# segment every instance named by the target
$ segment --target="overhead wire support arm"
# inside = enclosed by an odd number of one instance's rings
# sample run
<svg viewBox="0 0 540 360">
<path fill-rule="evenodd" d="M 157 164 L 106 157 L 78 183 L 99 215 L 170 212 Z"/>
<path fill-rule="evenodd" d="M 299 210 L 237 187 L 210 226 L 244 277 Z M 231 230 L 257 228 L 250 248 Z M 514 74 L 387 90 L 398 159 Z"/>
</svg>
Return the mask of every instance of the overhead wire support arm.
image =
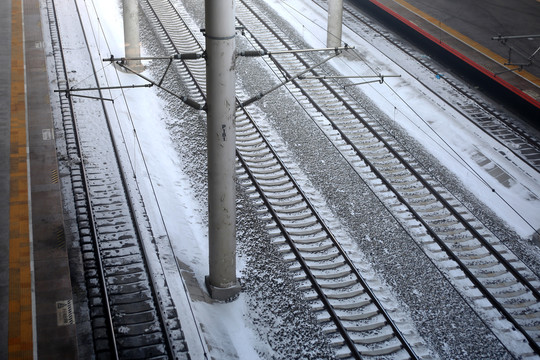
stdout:
<svg viewBox="0 0 540 360">
<path fill-rule="evenodd" d="M 168 63 L 167 67 L 164 72 L 163 75 L 160 80 L 158 84 L 158 87 L 161 87 L 162 84 L 171 65 L 172 65 L 173 59 L 170 59 Z"/>
<path fill-rule="evenodd" d="M 523 35 L 505 36 L 501 35 L 495 36 L 491 38 L 492 40 L 505 41 L 511 39 L 521 39 L 525 38 L 528 39 L 535 38 L 539 38 L 540 36 L 540 34 L 536 34 L 532 35 Z"/>
<path fill-rule="evenodd" d="M 152 87 L 154 84 L 144 84 L 140 85 L 132 85 L 112 86 L 106 87 L 84 88 L 57 89 L 53 92 L 61 92 L 65 93 L 67 97 L 74 96 L 92 99 L 110 101 L 114 102 L 114 100 L 106 98 L 85 95 L 75 94 L 71 94 L 74 92 L 100 90 L 109 90 L 120 89 L 133 88 Z"/>
<path fill-rule="evenodd" d="M 101 97 L 84 95 L 76 94 L 70 94 L 70 93 L 66 91 L 66 96 L 69 97 L 73 97 L 73 96 L 90 99 L 96 100 L 109 101 L 114 102 L 114 99 L 106 98 Z M 98 90 L 97 88 L 96 90 Z"/>
<path fill-rule="evenodd" d="M 303 71 L 298 74 L 288 78 L 280 83 L 274 86 L 268 90 L 257 95 L 241 103 L 241 106 L 245 107 L 258 100 L 277 89 L 282 86 L 296 79 L 318 67 L 329 61 L 339 55 L 341 53 L 337 52 L 336 53 L 317 64 Z"/>
<path fill-rule="evenodd" d="M 184 53 L 180 54 L 176 54 L 169 56 L 160 56 L 138 57 L 123 57 L 117 58 L 112 55 L 108 58 L 103 58 L 102 61 L 115 62 L 122 62 L 123 65 L 126 61 L 133 60 L 194 60 L 199 59 L 204 57 L 204 53 Z"/>
<path fill-rule="evenodd" d="M 319 52 L 332 51 L 339 52 L 345 50 L 354 49 L 354 45 L 353 47 L 346 45 L 342 47 L 325 48 L 315 49 L 307 49 L 285 50 L 276 51 L 256 50 L 252 50 L 240 51 L 236 54 L 239 56 L 250 57 L 254 57 L 270 55 L 287 54 L 291 54 L 313 52 Z"/>
<path fill-rule="evenodd" d="M 152 84 L 142 84 L 140 85 L 128 85 L 114 86 L 104 87 L 84 88 L 72 88 L 63 90 L 59 89 L 53 91 L 55 92 L 71 92 L 80 91 L 101 90 L 108 90 L 117 89 L 134 88 L 151 87 L 154 85 Z"/>
<path fill-rule="evenodd" d="M 529 56 L 518 49 L 511 46 L 507 44 L 508 40 L 513 40 L 526 39 L 531 40 L 534 38 L 540 38 L 540 34 L 521 35 L 505 36 L 499 34 L 499 35 L 491 38 L 491 40 L 497 40 L 502 44 L 508 46 L 508 52 L 509 50 L 508 58 L 508 62 L 503 65 L 508 66 L 517 66 L 517 68 L 497 73 L 495 75 L 511 71 L 522 71 L 523 67 L 532 65 L 534 57 L 540 52 L 540 46 Z M 520 56 L 528 61 L 527 63 L 514 63 L 512 60 L 512 52 L 516 53 Z"/>
<path fill-rule="evenodd" d="M 190 106 L 195 109 L 200 110 L 205 110 L 205 105 L 201 104 L 190 98 L 186 96 L 182 96 L 177 94 L 166 88 L 161 86 L 162 78 L 159 84 L 141 74 L 138 73 L 121 62 L 117 60 L 116 64 L 126 70 L 138 76 L 147 81 L 151 84 L 156 86 L 185 103 L 186 105 Z"/>
<path fill-rule="evenodd" d="M 169 60 L 167 67 L 160 81 L 156 85 L 161 88 L 163 82 L 174 59 L 175 60 L 194 60 L 199 59 L 204 57 L 204 53 L 183 53 L 181 54 L 175 54 L 171 56 L 162 56 L 140 57 L 133 57 L 125 58 L 127 57 L 116 58 L 112 54 L 110 58 L 105 58 L 101 60 L 106 61 L 118 63 L 119 62 L 124 65 L 128 64 L 128 61 L 154 60 Z"/>
<path fill-rule="evenodd" d="M 393 77 L 394 78 L 401 77 L 401 75 L 386 75 L 378 74 L 380 75 L 360 76 L 331 76 L 311 77 L 314 78 L 376 78 L 376 80 L 372 80 L 356 83 L 348 84 L 344 85 L 345 87 L 350 86 L 361 85 L 371 83 L 378 82 L 382 85 L 384 83 L 384 79 L 387 78 Z"/>
<path fill-rule="evenodd" d="M 375 78 L 380 79 L 375 81 L 379 81 L 383 82 L 384 78 L 393 77 L 401 77 L 401 75 L 384 75 L 380 74 L 378 75 L 372 75 L 364 76 L 350 75 L 352 76 L 345 75 L 335 76 L 331 75 L 311 76 L 301 76 L 300 79 L 342 79 L 361 78 Z"/>
</svg>

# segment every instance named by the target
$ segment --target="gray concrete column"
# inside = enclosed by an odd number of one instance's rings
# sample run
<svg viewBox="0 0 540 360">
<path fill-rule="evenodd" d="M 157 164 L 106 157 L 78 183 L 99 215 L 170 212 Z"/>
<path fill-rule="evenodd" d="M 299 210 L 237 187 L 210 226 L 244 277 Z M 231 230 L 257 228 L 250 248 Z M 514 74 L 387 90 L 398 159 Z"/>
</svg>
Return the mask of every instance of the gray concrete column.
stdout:
<svg viewBox="0 0 540 360">
<path fill-rule="evenodd" d="M 209 245 L 209 274 L 206 278 L 206 284 L 212 298 L 220 300 L 227 300 L 235 296 L 240 290 L 236 275 L 236 220 L 235 205 L 236 201 L 235 186 L 235 108 L 235 29 L 234 0 L 205 0 L 206 27 L 207 113 L 208 173 Z"/>
<path fill-rule="evenodd" d="M 342 24 L 343 4 L 343 0 L 328 0 L 328 15 L 327 38 L 327 47 L 330 48 L 340 47 L 342 38 Z"/>
<path fill-rule="evenodd" d="M 140 57 L 140 46 L 139 23 L 139 6 L 137 0 L 123 0 L 123 12 L 124 32 L 125 54 L 125 58 L 136 58 Z M 142 71 L 144 68 L 140 61 L 141 60 L 129 60 L 126 65 L 136 71 Z"/>
</svg>

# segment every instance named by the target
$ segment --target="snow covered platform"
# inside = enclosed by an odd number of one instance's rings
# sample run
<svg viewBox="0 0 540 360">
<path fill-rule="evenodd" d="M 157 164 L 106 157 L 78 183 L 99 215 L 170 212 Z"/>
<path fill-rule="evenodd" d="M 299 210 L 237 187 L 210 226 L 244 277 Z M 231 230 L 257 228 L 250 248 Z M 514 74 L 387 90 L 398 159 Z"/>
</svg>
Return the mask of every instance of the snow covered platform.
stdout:
<svg viewBox="0 0 540 360">
<path fill-rule="evenodd" d="M 72 292 L 62 212 L 62 207 L 53 127 L 40 17 L 40 5 L 38 0 L 16 1 L 9 0 L 0 2 L 0 79 L 0 175 L 0 247 L 0 317 L 2 340 L 0 348 L 0 358 L 28 359 L 37 357 L 41 359 L 54 358 L 77 359 L 76 329 L 72 309 Z"/>
</svg>

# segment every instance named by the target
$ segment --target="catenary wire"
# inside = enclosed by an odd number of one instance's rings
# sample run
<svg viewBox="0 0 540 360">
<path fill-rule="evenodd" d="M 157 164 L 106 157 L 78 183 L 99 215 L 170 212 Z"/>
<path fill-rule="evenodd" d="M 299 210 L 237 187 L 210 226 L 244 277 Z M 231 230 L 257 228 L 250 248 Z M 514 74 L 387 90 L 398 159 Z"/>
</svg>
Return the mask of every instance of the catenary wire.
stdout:
<svg viewBox="0 0 540 360">
<path fill-rule="evenodd" d="M 504 203 L 525 223 L 536 233 L 540 235 L 540 232 L 513 206 L 480 174 L 430 125 L 428 121 L 421 116 L 388 82 L 383 82 L 394 95 L 398 97 L 403 104 L 431 130 L 436 137 L 446 145 L 446 148 L 440 144 L 432 137 L 419 127 L 404 113 L 400 111 L 409 121 L 438 145 L 442 150 L 446 152 L 452 157 L 468 171 L 481 181 L 488 189 Z M 290 8 L 296 14 L 310 22 L 316 27 L 320 28 L 328 34 L 328 31 L 323 26 L 309 18 L 302 12 L 295 8 L 290 4 L 286 2 L 282 2 L 283 6 Z M 362 62 L 368 67 L 373 74 L 378 74 L 367 61 L 355 49 L 351 49 L 352 53 Z M 395 108 L 395 105 L 371 84 L 366 84 Z M 356 75 L 360 75 L 357 70 L 353 68 L 346 62 L 341 63 L 346 66 Z M 403 148 L 407 148 L 400 139 L 396 138 L 390 131 L 389 133 Z M 383 127 L 386 131 L 386 127 L 377 120 L 377 117 L 372 117 Z M 307 31 L 313 35 L 316 35 L 308 29 L 303 28 L 303 31 Z M 290 15 L 296 18 L 294 14 L 285 9 Z M 417 160 L 413 152 L 410 152 L 410 155 Z M 366 108 L 365 110 L 371 115 L 371 111 Z M 432 176 L 437 177 L 426 169 Z M 463 206 L 467 206 L 460 201 Z M 350 94 L 348 90 L 344 90 Z M 336 60 L 341 61 L 341 59 Z"/>
</svg>

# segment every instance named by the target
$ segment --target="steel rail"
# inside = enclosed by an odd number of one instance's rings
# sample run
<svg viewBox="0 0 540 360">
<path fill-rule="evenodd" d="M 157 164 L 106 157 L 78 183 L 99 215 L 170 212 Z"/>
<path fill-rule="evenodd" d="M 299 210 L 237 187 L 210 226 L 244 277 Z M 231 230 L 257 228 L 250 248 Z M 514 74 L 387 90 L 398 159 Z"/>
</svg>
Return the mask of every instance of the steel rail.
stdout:
<svg viewBox="0 0 540 360">
<path fill-rule="evenodd" d="M 261 131 L 239 98 L 235 99 L 239 107 L 249 119 L 277 161 L 307 205 L 316 218 L 318 223 L 344 259 L 359 283 L 364 289 L 381 315 L 385 318 L 385 322 L 391 327 L 394 334 L 400 342 L 403 349 L 414 359 L 418 358 L 405 338 L 399 330 L 390 316 L 377 299 L 374 293 L 367 284 L 350 258 L 334 236 L 299 185 L 294 179 L 280 158 Z M 354 342 L 350 337 L 347 330 L 343 324 L 311 271 L 288 233 L 286 227 L 280 219 L 276 211 L 272 206 L 240 153 L 237 148 L 236 152 L 238 159 L 245 169 L 268 209 L 277 225 L 289 244 L 298 261 L 305 272 L 326 309 L 351 352 L 355 358 L 360 359 L 361 356 Z M 201 90 L 199 79 L 192 75 L 191 77 L 197 87 Z M 169 34 L 165 35 L 169 40 L 172 46 L 176 48 Z M 153 9 L 155 18 L 159 21 L 157 14 Z M 161 25 L 162 30 L 165 31 L 165 26 Z"/>
<path fill-rule="evenodd" d="M 170 45 L 175 48 L 177 54 L 181 53 L 178 49 L 173 39 L 171 38 L 153 6 L 149 0 L 145 0 L 145 2 L 152 13 L 154 18 L 158 23 L 162 30 L 162 34 L 167 38 Z M 178 11 L 170 1 L 169 2 L 176 15 L 178 20 L 183 24 L 184 28 L 189 29 L 188 25 L 185 22 L 178 12 Z M 197 49 L 194 49 L 194 52 L 199 52 L 204 54 L 204 47 L 192 33 L 192 40 L 194 40 L 197 45 Z M 191 78 L 195 78 L 196 76 L 192 71 L 184 59 L 180 59 L 182 64 L 184 68 Z M 197 85 L 197 90 L 199 91 L 200 95 L 205 102 L 206 100 L 206 95 L 202 87 Z"/>
<path fill-rule="evenodd" d="M 462 223 L 471 234 L 478 240 L 506 267 L 508 271 L 522 282 L 534 295 L 538 299 L 540 299 L 540 292 L 495 249 L 459 212 L 459 211 L 448 202 L 410 163 L 405 160 L 401 154 L 360 115 L 327 81 L 322 77 L 318 78 L 331 93 L 371 132 L 376 139 L 380 141 L 403 166 L 440 202 L 441 202 L 446 209 Z M 310 101 L 314 107 L 326 117 L 334 129 L 339 132 L 347 144 L 351 146 L 359 156 L 368 161 L 357 147 L 339 127 L 327 113 L 308 92 L 304 90 L 301 83 L 292 78 L 292 81 Z M 287 70 L 274 58 L 274 62 L 287 77 L 291 76 Z M 306 67 L 310 66 L 304 59 L 298 58 Z M 397 194 L 399 192 L 392 186 L 391 190 Z M 319 77 L 316 70 L 312 70 L 316 77 Z M 382 181 L 384 176 L 379 172 Z M 265 47 L 260 42 L 258 46 Z M 281 39 L 277 33 L 277 37 Z M 389 183 L 385 178 L 385 182 Z"/>
<path fill-rule="evenodd" d="M 524 336 L 535 352 L 540 353 L 540 347 L 528 333 L 478 279 L 474 275 L 459 258 L 444 242 L 429 225 L 384 176 L 362 153 L 341 129 L 335 123 L 326 112 L 309 94 L 298 81 L 292 80 L 295 85 L 310 102 L 316 110 L 323 114 L 347 144 L 351 146 L 357 155 L 369 166 L 372 171 L 407 208 L 417 220 L 421 222 L 428 232 L 443 249 L 447 255 L 457 263 L 461 269 L 469 278 L 490 301 Z M 540 292 L 492 246 L 453 206 L 437 192 L 431 184 L 424 178 L 363 118 L 325 79 L 320 78 L 321 83 L 370 131 L 415 178 L 449 211 L 455 216 L 458 220 L 507 270 L 511 274 L 519 280 L 536 298 L 540 300 Z M 244 4 L 267 28 L 287 49 L 291 48 L 264 20 L 261 16 L 248 5 Z M 274 63 L 287 78 L 292 75 L 281 65 L 277 59 L 271 57 Z M 310 66 L 304 59 L 296 55 L 297 59 L 306 67 Z M 262 51 L 267 51 L 264 45 L 253 36 Z M 248 26 L 240 21 L 238 22 L 249 32 Z M 314 75 L 318 77 L 317 71 L 313 70 Z"/>
<path fill-rule="evenodd" d="M 436 199 L 462 223 L 471 234 L 478 240 L 506 267 L 508 271 L 522 282 L 534 295 L 538 299 L 540 299 L 540 292 L 494 248 L 450 203 L 438 192 L 435 189 L 411 164 L 404 159 L 402 155 L 359 114 L 327 81 L 322 77 L 320 77 L 321 83 L 353 114 L 391 153 L 421 184 L 425 186 Z M 349 146 L 350 145 L 354 149 L 356 153 L 364 159 L 363 155 L 359 149 L 335 123 L 322 107 L 319 106 L 314 98 L 310 96 L 308 92 L 303 89 L 302 84 L 294 80 L 292 82 L 302 91 L 303 95 L 307 97 L 315 108 L 323 114 L 330 122 L 335 130 L 339 132 Z M 287 70 L 279 64 L 278 60 L 273 59 L 274 62 L 286 76 L 291 76 Z M 308 63 L 300 57 L 296 57 L 307 67 L 309 67 Z M 316 70 L 312 70 L 316 77 L 320 76 Z M 281 41 L 283 41 L 279 35 L 274 32 L 276 37 Z M 396 193 L 399 191 L 392 187 L 392 191 Z M 258 44 L 264 49 L 263 43 Z M 260 21 L 265 23 L 259 15 Z M 290 47 L 289 45 L 284 43 L 285 46 Z"/>
<path fill-rule="evenodd" d="M 82 174 L 81 178 L 84 188 L 83 195 L 85 199 L 89 217 L 93 220 L 88 222 L 90 233 L 94 246 L 94 254 L 97 260 L 97 264 L 99 276 L 99 281 L 102 294 L 101 295 L 104 302 L 105 320 L 108 340 L 110 345 L 111 358 L 118 360 L 119 356 L 116 338 L 114 335 L 114 328 L 111 310 L 111 304 L 106 287 L 105 273 L 103 269 L 103 264 L 98 249 L 97 236 L 97 232 L 95 220 L 95 215 L 91 203 L 87 172 L 82 160 L 79 166 Z M 67 72 L 66 64 L 58 22 L 55 0 L 49 0 L 51 5 L 50 9 L 54 17 L 52 22 L 54 26 L 58 41 L 59 52 L 63 71 L 61 75 L 64 79 L 67 89 L 69 89 L 69 79 Z M 81 152 L 82 146 L 80 142 L 79 132 L 72 101 L 68 96 L 69 111 L 74 130 L 73 136 L 75 137 L 77 155 L 81 161 L 83 157 Z"/>
<path fill-rule="evenodd" d="M 268 141 L 262 134 L 262 132 L 253 119 L 251 119 L 252 125 L 255 127 L 270 151 L 290 180 L 294 187 L 303 198 L 310 211 L 313 213 L 321 227 L 345 261 L 359 282 L 369 295 L 380 314 L 382 314 L 396 336 L 401 341 L 402 346 L 413 359 L 418 358 L 405 338 L 399 330 L 390 316 L 377 299 L 376 295 L 368 285 L 358 270 L 358 269 L 326 224 L 321 216 L 298 183 L 292 176 L 282 160 Z M 267 207 L 281 232 L 290 246 L 298 261 L 314 287 L 325 307 L 330 314 L 336 326 L 344 338 L 348 346 L 356 356 L 360 356 L 354 343 L 350 338 L 339 317 L 334 310 L 312 272 L 300 253 L 282 221 L 270 202 L 253 174 L 247 165 L 241 154 L 237 151 L 237 156 Z M 249 118 L 249 113 L 239 101 L 238 103 L 240 107 Z"/>
<path fill-rule="evenodd" d="M 166 357 L 173 358 L 173 345 L 169 330 L 165 324 L 165 312 L 157 298 L 157 292 L 152 274 L 149 270 L 148 259 L 145 247 L 142 243 L 143 236 L 136 217 L 130 189 L 123 168 L 117 145 L 113 135 L 112 128 L 105 104 L 102 91 L 107 88 L 100 88 L 97 73 L 94 62 L 91 56 L 91 52 L 78 3 L 74 0 L 75 7 L 88 54 L 95 81 L 100 98 L 104 116 L 115 160 L 119 168 L 119 175 L 122 191 L 125 196 L 128 215 L 132 222 L 137 245 L 141 255 L 140 261 L 148 280 L 148 290 L 156 315 L 155 320 L 158 325 L 162 341 L 159 346 L 163 346 Z M 112 350 L 111 356 L 115 359 L 120 358 L 120 348 L 115 335 L 117 331 L 111 310 L 112 304 L 107 285 L 107 277 L 101 253 L 98 233 L 99 227 L 95 213 L 92 206 L 91 191 L 84 162 L 80 161 L 85 187 L 85 195 L 90 216 L 89 226 L 92 230 L 93 249 L 95 260 L 98 265 L 98 275 L 100 279 L 101 295 L 104 300 L 104 310 L 106 314 L 107 331 Z M 74 124 L 76 125 L 73 108 L 70 96 L 67 96 L 69 102 Z M 77 151 L 80 153 L 82 146 L 77 140 Z M 79 131 L 75 125 L 76 138 L 79 139 Z M 66 78 L 67 91 L 71 90 Z M 62 52 L 63 65 L 65 70 L 65 63 Z M 151 229 L 148 229 L 151 237 Z"/>
<path fill-rule="evenodd" d="M 119 167 L 119 173 L 123 191 L 126 196 L 129 215 L 131 218 L 137 238 L 137 242 L 142 254 L 142 262 L 145 272 L 148 276 L 148 281 L 153 302 L 157 308 L 159 326 L 162 333 L 167 355 L 173 359 L 173 350 L 174 346 L 172 340 L 165 322 L 165 309 L 162 308 L 156 296 L 157 292 L 155 286 L 153 277 L 149 270 L 148 263 L 148 257 L 146 253 L 145 247 L 142 243 L 143 236 L 138 222 L 135 215 L 134 205 L 131 199 L 133 198 L 130 189 L 123 167 L 111 123 L 105 104 L 102 91 L 99 87 L 99 80 L 94 61 L 90 55 L 89 58 L 93 72 L 95 81 L 98 86 L 98 91 L 101 101 L 103 112 L 116 161 Z M 89 55 L 91 53 L 77 0 L 73 0 L 75 4 L 82 31 Z M 98 253 L 99 259 L 102 255 Z"/>
<path fill-rule="evenodd" d="M 473 95 L 444 76 L 439 76 L 439 79 L 444 81 L 453 89 L 471 101 L 490 116 L 494 118 L 516 134 L 519 138 L 523 139 L 526 144 L 540 152 L 540 139 L 529 134 L 511 122 L 500 115 L 497 111 L 493 109 Z M 393 39 L 389 35 L 382 32 L 375 26 L 361 18 L 356 12 L 351 10 L 351 6 L 344 3 L 344 10 L 355 19 L 371 29 L 396 47 L 415 60 L 431 73 L 436 76 L 440 75 L 438 71 L 429 66 L 421 59 L 406 47 Z M 540 172 L 540 164 L 533 164 L 522 154 L 518 152 L 511 146 L 509 146 L 497 136 L 495 136 L 485 129 L 478 121 L 467 115 L 467 111 L 456 106 L 436 91 L 431 91 L 435 96 L 454 109 L 463 116 L 469 119 L 478 129 L 492 137 L 496 142 L 505 147 L 511 152 L 538 172 Z M 432 89 L 421 79 L 416 77 L 395 61 L 397 65 L 414 78 L 427 89 Z M 320 6 L 319 1 L 313 0 L 313 2 Z"/>
</svg>

